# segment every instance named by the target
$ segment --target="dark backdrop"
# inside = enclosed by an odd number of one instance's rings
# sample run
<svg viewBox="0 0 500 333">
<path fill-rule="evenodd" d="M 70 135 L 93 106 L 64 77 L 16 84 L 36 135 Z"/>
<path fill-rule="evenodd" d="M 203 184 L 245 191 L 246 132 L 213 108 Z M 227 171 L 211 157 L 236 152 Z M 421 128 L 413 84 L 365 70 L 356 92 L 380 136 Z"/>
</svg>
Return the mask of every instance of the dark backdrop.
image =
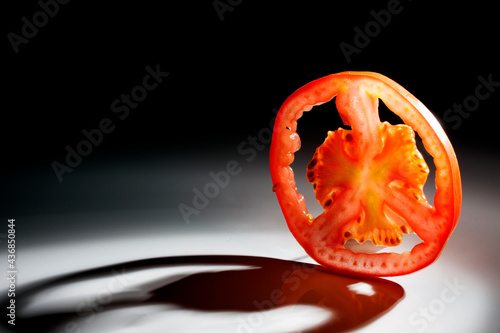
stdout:
<svg viewBox="0 0 500 333">
<path fill-rule="evenodd" d="M 216 152 L 225 148 L 236 150 L 237 145 L 268 126 L 274 111 L 294 90 L 312 80 L 332 73 L 349 70 L 364 70 L 380 72 L 400 83 L 431 109 L 443 124 L 457 150 L 470 147 L 478 154 L 498 156 L 496 111 L 500 103 L 500 87 L 480 88 L 484 100 L 474 99 L 480 78 L 500 83 L 497 10 L 494 3 L 480 1 L 443 4 L 432 1 L 301 1 L 168 1 L 95 2 L 42 0 L 3 4 L 3 49 L 2 166 L 4 180 L 36 165 L 55 175 L 54 162 L 65 164 L 69 149 L 84 151 L 88 156 L 72 162 L 78 166 L 114 151 L 157 149 L 175 161 L 177 154 L 192 154 Z M 304 117 L 303 130 L 324 137 L 326 129 L 335 129 L 340 124 L 327 123 L 328 113 L 318 112 L 316 116 Z M 453 112 L 454 105 L 462 105 L 466 99 L 472 111 L 461 114 Z M 145 80 L 151 91 L 144 88 L 144 78 L 150 71 L 160 71 L 158 80 Z M 85 147 L 86 133 L 94 138 L 95 145 Z M 141 101 L 125 100 L 132 92 Z M 102 137 L 94 130 L 101 127 Z M 450 119 L 443 118 L 448 109 Z"/>
</svg>

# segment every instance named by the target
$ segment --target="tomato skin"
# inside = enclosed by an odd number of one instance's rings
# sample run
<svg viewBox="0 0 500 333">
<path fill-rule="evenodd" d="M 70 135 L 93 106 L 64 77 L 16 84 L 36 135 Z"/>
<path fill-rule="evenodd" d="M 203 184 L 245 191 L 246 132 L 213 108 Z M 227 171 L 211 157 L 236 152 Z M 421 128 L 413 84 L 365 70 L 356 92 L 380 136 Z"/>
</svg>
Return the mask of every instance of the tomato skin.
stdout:
<svg viewBox="0 0 500 333">
<path fill-rule="evenodd" d="M 461 205 L 461 183 L 458 162 L 452 146 L 440 124 L 428 109 L 417 99 L 397 83 L 380 74 L 369 72 L 343 72 L 318 79 L 300 88 L 287 98 L 278 112 L 274 127 L 270 155 L 270 165 L 273 187 L 290 230 L 294 236 L 310 256 L 331 271 L 349 275 L 362 276 L 391 276 L 407 274 L 428 266 L 438 258 L 458 221 Z M 377 109 L 378 99 L 383 100 L 386 106 L 397 115 L 421 137 L 425 148 L 433 157 L 436 170 L 434 206 L 426 207 L 414 202 L 402 189 L 391 189 L 390 197 L 399 203 L 392 207 L 399 215 L 408 217 L 411 228 L 423 241 L 408 252 L 402 254 L 390 253 L 377 253 L 373 254 L 355 253 L 343 247 L 342 229 L 346 222 L 356 218 L 356 210 L 348 198 L 340 198 L 333 208 L 315 218 L 308 212 L 304 198 L 297 190 L 293 171 L 289 165 L 293 162 L 294 154 L 300 147 L 300 138 L 297 132 L 297 121 L 305 111 L 311 110 L 313 106 L 330 101 L 335 97 L 338 111 L 345 125 L 352 126 L 353 135 L 358 139 L 360 150 L 369 155 L 380 150 L 374 129 L 380 122 Z"/>
</svg>

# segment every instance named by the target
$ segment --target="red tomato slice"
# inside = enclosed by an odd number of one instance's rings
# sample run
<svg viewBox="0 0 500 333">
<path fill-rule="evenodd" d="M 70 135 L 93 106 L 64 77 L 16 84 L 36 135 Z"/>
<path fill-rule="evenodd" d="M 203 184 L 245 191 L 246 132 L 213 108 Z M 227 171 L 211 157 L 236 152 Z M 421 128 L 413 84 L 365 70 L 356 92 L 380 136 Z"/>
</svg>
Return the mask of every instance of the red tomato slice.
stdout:
<svg viewBox="0 0 500 333">
<path fill-rule="evenodd" d="M 343 274 L 361 276 L 393 276 L 407 274 L 426 267 L 438 258 L 458 222 L 461 206 L 461 181 L 457 159 L 451 143 L 437 120 L 423 104 L 397 83 L 380 74 L 369 72 L 344 72 L 327 76 L 311 82 L 294 92 L 283 104 L 279 111 L 275 122 L 270 153 L 270 164 L 273 186 L 289 228 L 294 236 L 310 256 L 329 270 Z M 297 120 L 314 106 L 330 101 L 335 97 L 338 111 L 343 121 L 350 129 L 339 129 L 329 133 L 325 141 L 316 151 L 307 169 L 307 178 L 313 185 L 317 199 L 325 210 L 321 215 L 314 217 L 308 212 L 304 197 L 297 190 L 293 171 L 290 166 L 293 161 L 295 152 L 300 149 L 300 138 L 297 132 Z M 370 240 L 376 245 L 395 246 L 401 243 L 403 234 L 416 233 L 422 241 L 410 251 L 402 253 L 356 253 L 343 247 L 349 239 L 354 239 L 360 243 Z M 436 169 L 434 206 L 428 202 L 423 192 L 423 187 L 429 170 L 422 156 L 416 147 L 414 131 L 418 133 L 426 150 L 433 158 Z M 405 124 L 395 125 L 380 121 L 378 110 L 379 98 L 394 113 L 402 119 Z"/>
</svg>

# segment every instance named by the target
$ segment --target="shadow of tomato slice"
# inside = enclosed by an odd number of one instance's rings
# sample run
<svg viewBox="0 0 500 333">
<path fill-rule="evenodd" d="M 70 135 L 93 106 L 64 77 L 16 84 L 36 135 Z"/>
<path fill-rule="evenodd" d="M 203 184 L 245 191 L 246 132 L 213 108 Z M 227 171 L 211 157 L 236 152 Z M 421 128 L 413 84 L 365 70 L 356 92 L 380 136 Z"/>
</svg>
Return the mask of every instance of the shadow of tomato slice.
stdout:
<svg viewBox="0 0 500 333">
<path fill-rule="evenodd" d="M 117 264 L 72 274 L 26 287 L 18 296 L 16 325 L 9 328 L 16 332 L 25 332 L 30 327 L 37 327 L 37 332 L 59 332 L 69 325 L 84 332 L 116 332 L 124 330 L 131 332 L 167 331 L 184 332 L 215 330 L 220 331 L 252 332 L 262 329 L 284 332 L 294 332 L 304 330 L 311 332 L 337 332 L 360 327 L 376 319 L 389 310 L 403 298 L 404 290 L 399 284 L 381 279 L 360 279 L 341 276 L 321 270 L 321 266 L 301 263 L 294 261 L 248 256 L 187 256 L 149 259 Z M 106 289 L 106 299 L 101 297 L 106 286 L 114 286 Z M 319 312 L 322 317 L 308 315 Z M 97 283 L 95 290 L 88 287 Z M 6 304 L 7 300 L 3 299 L 1 304 Z"/>
</svg>

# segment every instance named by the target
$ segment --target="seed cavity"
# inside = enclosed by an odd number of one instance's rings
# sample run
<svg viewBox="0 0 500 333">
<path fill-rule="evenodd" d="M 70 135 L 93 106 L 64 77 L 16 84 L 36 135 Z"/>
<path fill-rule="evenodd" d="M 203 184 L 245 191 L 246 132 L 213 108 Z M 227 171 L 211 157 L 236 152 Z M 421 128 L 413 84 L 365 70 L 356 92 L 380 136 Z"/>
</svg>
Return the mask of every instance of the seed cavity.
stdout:
<svg viewBox="0 0 500 333">
<path fill-rule="evenodd" d="M 314 171 L 309 171 L 306 175 L 307 179 L 309 182 L 313 182 L 315 177 L 313 176 L 315 175 Z"/>
<path fill-rule="evenodd" d="M 316 167 L 317 161 L 317 159 L 315 158 L 313 158 L 310 162 L 307 167 L 308 169 L 312 169 L 315 165 Z"/>
</svg>

